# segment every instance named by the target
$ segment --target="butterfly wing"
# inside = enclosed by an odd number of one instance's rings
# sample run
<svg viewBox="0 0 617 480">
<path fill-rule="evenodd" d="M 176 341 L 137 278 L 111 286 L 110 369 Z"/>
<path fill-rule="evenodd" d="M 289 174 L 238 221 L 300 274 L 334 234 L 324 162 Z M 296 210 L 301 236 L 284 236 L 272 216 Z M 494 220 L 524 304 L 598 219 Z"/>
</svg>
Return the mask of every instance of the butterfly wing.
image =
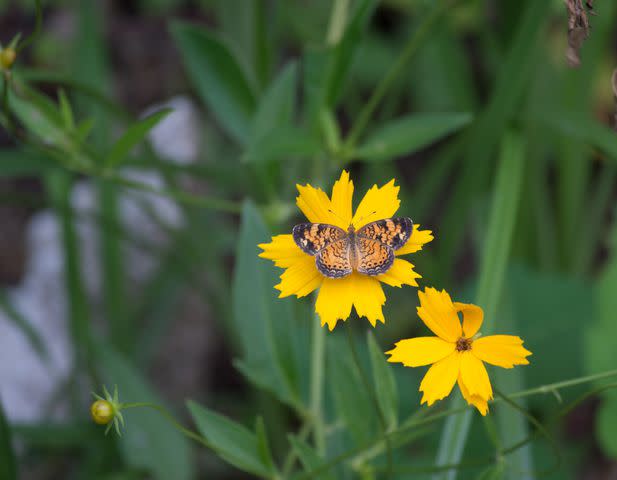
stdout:
<svg viewBox="0 0 617 480">
<path fill-rule="evenodd" d="M 306 253 L 313 256 L 317 255 L 324 248 L 333 243 L 346 237 L 347 233 L 342 229 L 333 225 L 317 223 L 303 223 L 293 227 L 292 235 L 295 242 L 300 249 Z"/>
<path fill-rule="evenodd" d="M 356 237 L 356 268 L 359 273 L 365 274 L 371 276 L 379 275 L 384 273 L 391 267 L 394 262 L 395 257 L 393 248 L 379 240 L 363 237 Z"/>
<path fill-rule="evenodd" d="M 367 224 L 357 231 L 357 236 L 361 238 L 368 239 L 377 240 L 383 244 L 388 246 L 395 250 L 399 249 L 408 241 L 412 234 L 413 228 L 413 223 L 411 219 L 407 217 L 398 217 L 375 221 Z"/>
<path fill-rule="evenodd" d="M 351 253 L 351 244 L 348 236 L 329 244 L 320 250 L 316 256 L 316 264 L 319 271 L 325 276 L 331 278 L 341 278 L 351 274 L 353 270 L 350 253 Z"/>
</svg>

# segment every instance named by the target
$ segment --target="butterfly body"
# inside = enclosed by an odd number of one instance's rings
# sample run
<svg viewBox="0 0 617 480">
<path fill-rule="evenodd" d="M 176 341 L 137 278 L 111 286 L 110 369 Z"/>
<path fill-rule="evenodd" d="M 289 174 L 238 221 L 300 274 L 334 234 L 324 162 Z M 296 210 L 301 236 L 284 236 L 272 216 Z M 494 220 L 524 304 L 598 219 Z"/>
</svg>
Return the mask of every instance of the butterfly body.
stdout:
<svg viewBox="0 0 617 480">
<path fill-rule="evenodd" d="M 395 256 L 394 251 L 402 247 L 411 237 L 413 226 L 411 219 L 403 217 L 374 221 L 356 230 L 352 223 L 346 231 L 331 224 L 307 223 L 296 225 L 293 229 L 293 237 L 296 244 L 305 252 L 315 257 L 318 270 L 325 276 L 331 278 L 340 278 L 348 276 L 354 271 L 371 276 L 383 274 L 393 265 Z"/>
</svg>

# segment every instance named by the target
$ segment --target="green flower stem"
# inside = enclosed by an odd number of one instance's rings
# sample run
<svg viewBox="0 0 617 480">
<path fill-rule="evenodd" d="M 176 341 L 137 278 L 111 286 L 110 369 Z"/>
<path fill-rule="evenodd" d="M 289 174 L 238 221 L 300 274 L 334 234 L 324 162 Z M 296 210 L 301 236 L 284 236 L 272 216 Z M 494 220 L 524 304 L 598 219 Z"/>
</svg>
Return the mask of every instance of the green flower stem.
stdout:
<svg viewBox="0 0 617 480">
<path fill-rule="evenodd" d="M 40 0 L 35 0 L 35 26 L 33 32 L 23 41 L 19 44 L 16 50 L 18 53 L 35 41 L 39 35 L 41 30 L 42 24 L 42 9 Z"/>
<path fill-rule="evenodd" d="M 406 47 L 400 55 L 396 62 L 382 78 L 364 107 L 361 111 L 348 136 L 346 142 L 346 151 L 351 151 L 367 126 L 376 108 L 396 78 L 401 73 L 413 56 L 423 44 L 425 39 L 434 25 L 446 11 L 448 11 L 456 0 L 442 0 L 423 20 L 414 33 L 408 41 Z"/>
<path fill-rule="evenodd" d="M 298 476 L 293 480 L 306 480 L 314 478 L 341 463 L 373 448 L 380 443 L 384 442 L 387 436 L 391 438 L 408 430 L 432 423 L 443 418 L 466 411 L 472 407 L 468 407 L 452 408 L 418 419 L 412 417 L 406 421 L 399 427 L 386 433 L 368 444 L 354 448 L 342 453 L 315 469 Z M 617 377 L 617 369 L 546 385 L 508 395 L 508 399 L 525 397 L 533 395 L 551 393 L 557 390 L 612 377 Z M 443 472 L 463 467 L 479 466 L 494 462 L 495 458 L 491 457 L 489 463 L 485 460 L 474 463 L 470 462 L 450 464 L 411 470 L 404 469 L 405 473 L 420 473 Z M 617 383 L 606 385 L 586 394 L 556 414 L 556 418 L 560 417 L 589 396 L 604 390 L 617 387 Z M 506 448 L 502 451 L 503 455 L 509 454 L 527 444 L 535 438 L 535 434 L 512 446 Z M 494 404 L 504 400 L 499 397 L 489 403 Z M 393 467 L 393 472 L 400 473 L 401 469 Z"/>
<path fill-rule="evenodd" d="M 376 411 L 377 411 L 379 421 L 381 426 L 382 434 L 385 435 L 388 431 L 387 423 L 382 409 L 379 404 L 374 388 L 372 387 L 360 362 L 359 357 L 353 337 L 353 331 L 349 319 L 345 322 L 346 324 L 347 338 L 350 350 L 354 361 L 368 395 L 369 395 Z M 386 451 L 388 469 L 386 474 L 386 478 L 390 478 L 393 461 L 392 456 L 392 448 L 390 436 L 384 436 Z"/>
<path fill-rule="evenodd" d="M 325 327 L 321 327 L 321 322 L 319 317 L 316 313 L 313 319 L 312 333 L 310 393 L 310 408 L 313 425 L 313 435 L 316 449 L 319 455 L 325 455 L 325 449 L 324 420 L 322 416 L 323 389 L 325 362 Z"/>
<path fill-rule="evenodd" d="M 559 382 L 521 391 L 516 393 L 510 394 L 509 397 L 511 399 L 530 396 L 531 395 L 552 393 L 560 389 L 575 386 L 582 384 L 594 382 L 595 381 L 617 376 L 617 369 L 612 370 L 590 375 L 576 378 Z"/>
<path fill-rule="evenodd" d="M 120 405 L 120 409 L 123 410 L 131 408 L 148 408 L 156 411 L 169 421 L 176 429 L 187 437 L 193 440 L 211 450 L 216 451 L 213 445 L 203 437 L 197 433 L 187 428 L 177 421 L 172 414 L 168 412 L 165 408 L 159 405 L 146 402 L 139 402 L 135 403 L 124 403 Z"/>
<path fill-rule="evenodd" d="M 295 448 L 291 447 L 288 453 L 283 462 L 282 473 L 282 477 L 285 478 L 289 475 L 292 469 L 297 458 L 297 453 Z M 311 431 L 313 424 L 308 418 L 303 424 L 298 433 L 297 436 L 298 439 L 304 441 Z"/>
<path fill-rule="evenodd" d="M 349 0 L 334 0 L 330 20 L 327 36 L 326 43 L 331 46 L 336 45 L 340 40 L 345 30 L 349 5 Z"/>
</svg>

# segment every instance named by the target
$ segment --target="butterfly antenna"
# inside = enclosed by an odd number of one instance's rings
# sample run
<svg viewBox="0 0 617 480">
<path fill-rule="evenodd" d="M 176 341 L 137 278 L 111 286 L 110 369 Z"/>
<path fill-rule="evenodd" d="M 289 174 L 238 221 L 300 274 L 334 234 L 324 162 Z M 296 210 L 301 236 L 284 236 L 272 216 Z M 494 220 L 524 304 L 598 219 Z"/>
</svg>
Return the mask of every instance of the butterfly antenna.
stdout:
<svg viewBox="0 0 617 480">
<path fill-rule="evenodd" d="M 377 213 L 377 211 L 374 211 L 369 214 L 362 217 L 357 220 L 358 223 L 362 221 L 367 218 L 368 218 Z"/>
</svg>

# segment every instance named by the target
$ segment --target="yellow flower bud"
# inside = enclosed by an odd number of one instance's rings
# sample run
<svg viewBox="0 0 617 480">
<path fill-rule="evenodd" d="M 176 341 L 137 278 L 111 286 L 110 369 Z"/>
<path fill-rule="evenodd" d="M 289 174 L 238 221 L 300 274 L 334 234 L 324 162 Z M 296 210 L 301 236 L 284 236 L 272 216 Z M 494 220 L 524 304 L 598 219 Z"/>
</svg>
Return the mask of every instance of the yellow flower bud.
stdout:
<svg viewBox="0 0 617 480">
<path fill-rule="evenodd" d="M 97 400 L 92 404 L 90 409 L 92 418 L 94 422 L 100 425 L 106 425 L 114 419 L 115 415 L 115 410 L 112 404 L 106 400 Z"/>
<path fill-rule="evenodd" d="M 10 69 L 14 62 L 16 58 L 16 50 L 10 47 L 8 47 L 0 51 L 0 66 L 4 69 Z"/>
</svg>

